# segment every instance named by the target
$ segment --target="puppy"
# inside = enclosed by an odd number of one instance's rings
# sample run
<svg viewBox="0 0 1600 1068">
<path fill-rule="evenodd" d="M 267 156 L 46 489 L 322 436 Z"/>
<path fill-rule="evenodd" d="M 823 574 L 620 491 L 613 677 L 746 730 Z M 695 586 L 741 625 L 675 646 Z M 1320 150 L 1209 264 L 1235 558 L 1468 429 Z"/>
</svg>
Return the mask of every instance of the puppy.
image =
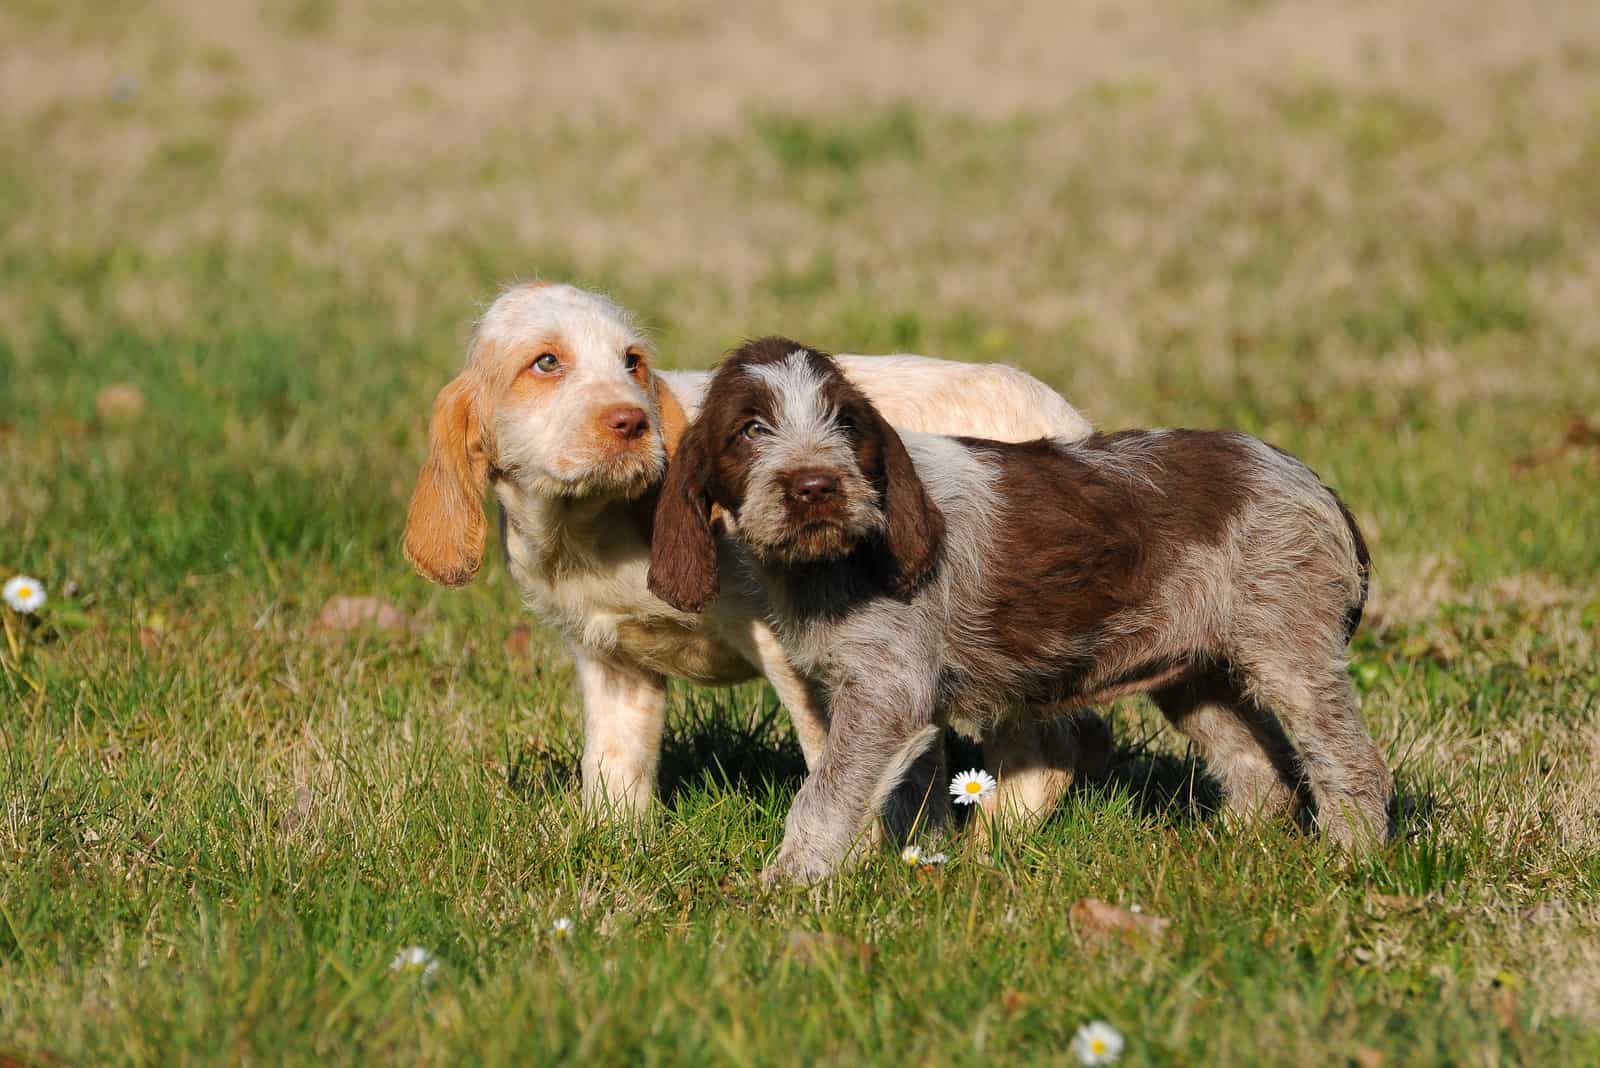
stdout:
<svg viewBox="0 0 1600 1068">
<path fill-rule="evenodd" d="M 654 499 L 673 449 L 709 378 L 708 372 L 659 372 L 653 347 L 625 311 L 603 296 L 570 286 L 537 282 L 511 287 L 495 300 L 475 330 L 465 368 L 434 401 L 428 456 L 418 477 L 404 534 L 404 553 L 423 576 L 450 587 L 468 583 L 480 567 L 488 532 L 482 504 L 484 487 L 493 487 L 511 576 L 529 607 L 562 631 L 573 656 L 584 710 L 583 797 L 606 813 L 638 814 L 654 795 L 669 676 L 720 686 L 765 674 L 792 715 L 809 765 L 818 762 L 828 732 L 806 683 L 789 667 L 765 622 L 758 590 L 734 589 L 703 613 L 682 612 L 649 594 L 646 575 Z M 905 427 L 1022 440 L 1047 434 L 1081 438 L 1090 427 L 1066 401 L 1034 378 L 1008 367 L 967 365 L 915 356 L 840 357 L 841 366 L 890 419 Z"/>
<path fill-rule="evenodd" d="M 716 372 L 698 418 L 682 438 L 657 505 L 649 585 L 665 602 L 691 609 L 706 603 L 719 585 L 713 505 L 767 592 L 772 623 L 794 667 L 821 686 L 830 720 L 826 751 L 795 799 L 770 879 L 812 880 L 827 875 L 853 854 L 865 822 L 946 723 L 982 741 L 1004 783 L 1008 761 L 1028 752 L 1039 707 L 1095 705 L 1126 694 L 1148 693 L 1177 728 L 1194 740 L 1240 814 L 1288 807 L 1304 782 L 1323 828 L 1338 844 L 1359 850 L 1386 834 L 1392 777 L 1364 726 L 1345 669 L 1346 644 L 1364 609 L 1369 561 L 1363 539 L 1345 506 L 1301 462 L 1245 434 L 1156 430 L 1017 444 L 896 432 L 827 355 L 784 338 L 768 338 L 745 345 Z"/>
</svg>

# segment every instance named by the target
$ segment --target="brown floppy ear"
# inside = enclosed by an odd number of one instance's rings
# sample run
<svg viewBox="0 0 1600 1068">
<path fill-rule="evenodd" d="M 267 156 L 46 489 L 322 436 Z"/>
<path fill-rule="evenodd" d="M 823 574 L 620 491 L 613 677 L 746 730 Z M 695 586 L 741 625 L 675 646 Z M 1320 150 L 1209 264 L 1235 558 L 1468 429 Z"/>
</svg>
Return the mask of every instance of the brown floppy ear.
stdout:
<svg viewBox="0 0 1600 1068">
<path fill-rule="evenodd" d="M 716 597 L 719 591 L 716 541 L 711 527 L 710 460 L 705 433 L 697 423 L 684 433 L 672 458 L 655 508 L 647 583 L 651 592 L 680 611 L 701 613 Z"/>
<path fill-rule="evenodd" d="M 891 593 L 900 597 L 910 597 L 937 562 L 943 545 L 945 523 L 941 511 L 928 495 L 899 435 L 875 410 L 873 415 L 882 447 L 882 488 L 886 525 L 883 554 L 879 561 L 883 578 Z"/>
<path fill-rule="evenodd" d="M 445 386 L 436 397 L 431 421 L 429 453 L 419 475 L 409 510 L 403 544 L 404 554 L 421 575 L 451 588 L 468 583 L 480 567 L 488 528 L 481 501 L 489 466 L 480 417 L 474 403 L 476 388 L 462 375 Z"/>
</svg>

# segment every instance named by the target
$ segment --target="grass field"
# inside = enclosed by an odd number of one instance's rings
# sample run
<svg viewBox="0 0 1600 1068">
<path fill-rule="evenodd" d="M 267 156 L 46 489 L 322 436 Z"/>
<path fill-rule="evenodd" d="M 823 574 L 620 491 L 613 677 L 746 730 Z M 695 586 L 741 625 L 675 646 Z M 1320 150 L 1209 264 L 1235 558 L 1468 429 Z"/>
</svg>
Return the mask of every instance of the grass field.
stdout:
<svg viewBox="0 0 1600 1068">
<path fill-rule="evenodd" d="M 1591 2 L 1136 0 L 956 11 L 908 2 L 548 4 L 536 16 L 470 0 L 283 0 L 101 4 L 0 2 L 0 567 L 40 578 L 51 596 L 40 617 L 0 614 L 0 1065 L 64 1064 L 1065 1063 L 1078 1025 L 1104 1018 L 1128 1036 L 1123 1064 L 1600 1064 L 1600 6 Z M 1301 455 L 1347 497 L 1374 545 L 1375 595 L 1352 661 L 1367 721 L 1398 773 L 1402 837 L 1371 863 L 1351 864 L 1290 827 L 1226 828 L 1198 766 L 1142 703 L 1116 709 L 1118 754 L 1108 780 L 1084 785 L 1045 826 L 984 853 L 957 839 L 945 867 L 918 873 L 886 855 L 813 891 L 762 892 L 753 877 L 775 846 L 803 764 L 770 690 L 673 690 L 662 809 L 637 831 L 594 825 L 576 810 L 576 691 L 557 642 L 523 612 L 499 564 L 461 593 L 413 577 L 397 547 L 433 392 L 456 370 L 473 316 L 501 283 L 538 274 L 605 287 L 650 323 L 667 365 L 706 366 L 743 335 L 780 330 L 828 348 L 1012 360 L 1058 387 L 1101 425 L 1223 425 L 1259 433 Z M 1085 896 L 1171 919 L 1156 943 L 1097 942 L 1068 918 Z M 325 603 L 338 595 L 380 596 L 405 617 L 389 629 L 318 626 Z M 413 944 L 440 961 L 428 980 L 389 968 Z"/>
</svg>

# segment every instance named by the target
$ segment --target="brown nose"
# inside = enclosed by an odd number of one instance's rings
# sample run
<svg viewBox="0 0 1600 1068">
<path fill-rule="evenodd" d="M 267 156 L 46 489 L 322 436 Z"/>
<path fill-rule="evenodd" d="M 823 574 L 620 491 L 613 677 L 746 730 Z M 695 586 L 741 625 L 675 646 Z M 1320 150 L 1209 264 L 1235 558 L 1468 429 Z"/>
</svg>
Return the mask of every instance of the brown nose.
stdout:
<svg viewBox="0 0 1600 1068">
<path fill-rule="evenodd" d="M 649 428 L 648 414 L 641 408 L 631 405 L 623 405 L 607 409 L 601 415 L 600 420 L 603 425 L 625 440 L 629 440 L 639 437 Z"/>
<path fill-rule="evenodd" d="M 819 471 L 800 471 L 791 476 L 788 485 L 789 495 L 796 500 L 809 504 L 823 503 L 832 499 L 838 491 L 838 479 L 834 475 Z"/>
</svg>

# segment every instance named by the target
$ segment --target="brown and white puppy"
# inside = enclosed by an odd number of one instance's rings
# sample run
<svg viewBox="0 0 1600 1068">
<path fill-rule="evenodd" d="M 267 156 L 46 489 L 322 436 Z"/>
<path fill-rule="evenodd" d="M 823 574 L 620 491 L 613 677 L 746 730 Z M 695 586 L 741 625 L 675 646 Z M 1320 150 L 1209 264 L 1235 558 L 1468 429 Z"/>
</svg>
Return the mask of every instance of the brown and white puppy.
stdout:
<svg viewBox="0 0 1600 1068">
<path fill-rule="evenodd" d="M 574 659 L 583 702 L 583 786 L 585 798 L 610 810 L 636 814 L 648 806 L 655 788 L 668 676 L 723 685 L 766 674 L 793 717 L 809 764 L 819 760 L 827 729 L 804 682 L 790 669 L 766 624 L 758 590 L 734 589 L 702 614 L 681 611 L 652 596 L 645 583 L 654 498 L 675 443 L 710 377 L 707 372 L 662 372 L 647 338 L 622 309 L 602 295 L 565 285 L 532 282 L 503 291 L 477 325 L 464 370 L 437 395 L 428 451 L 412 500 L 404 538 L 405 554 L 424 576 L 448 586 L 464 585 L 478 571 L 488 537 L 481 496 L 490 485 L 498 502 L 510 572 L 527 605 L 563 632 Z M 1046 434 L 1084 436 L 1090 427 L 1067 402 L 1040 382 L 1010 367 L 967 365 L 915 356 L 841 357 L 846 372 L 899 426 L 1021 440 Z"/>
<path fill-rule="evenodd" d="M 706 603 L 719 585 L 713 505 L 768 593 L 772 624 L 792 664 L 820 686 L 831 722 L 826 752 L 796 797 L 770 878 L 808 880 L 826 875 L 854 854 L 867 820 L 945 723 L 981 740 L 1003 784 L 1009 758 L 1027 755 L 1040 706 L 1091 706 L 1126 694 L 1149 693 L 1176 727 L 1195 741 L 1240 813 L 1287 808 L 1308 785 L 1323 829 L 1341 845 L 1359 849 L 1386 834 L 1392 777 L 1363 724 L 1345 668 L 1346 644 L 1364 608 L 1369 556 L 1343 503 L 1301 462 L 1247 435 L 1194 431 L 1136 431 L 1016 444 L 895 431 L 827 355 L 778 337 L 744 346 L 716 372 L 698 417 L 680 442 L 657 506 L 650 584 L 665 601 L 691 610 Z"/>
</svg>

